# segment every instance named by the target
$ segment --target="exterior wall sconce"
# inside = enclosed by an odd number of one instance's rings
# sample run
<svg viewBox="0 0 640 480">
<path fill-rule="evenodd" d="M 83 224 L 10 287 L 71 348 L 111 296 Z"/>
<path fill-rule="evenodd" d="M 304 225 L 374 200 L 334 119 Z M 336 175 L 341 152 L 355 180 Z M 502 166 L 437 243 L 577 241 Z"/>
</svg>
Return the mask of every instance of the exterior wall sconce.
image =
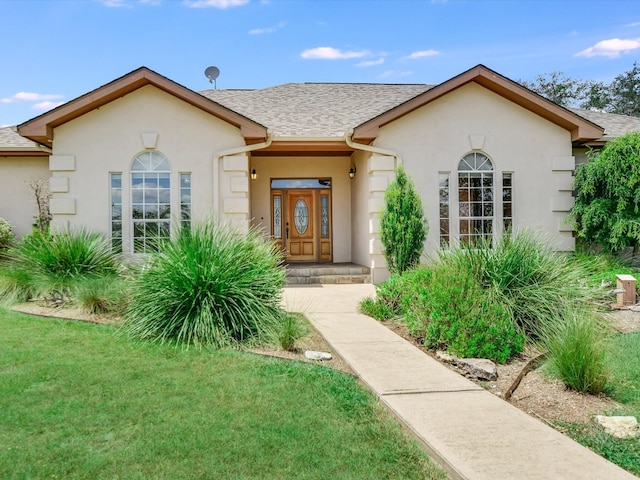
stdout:
<svg viewBox="0 0 640 480">
<path fill-rule="evenodd" d="M 354 180 L 356 173 L 356 167 L 354 166 L 352 166 L 349 170 L 348 174 L 350 179 Z"/>
<path fill-rule="evenodd" d="M 256 169 L 252 169 L 250 174 L 251 180 L 256 180 L 257 178 L 257 174 Z"/>
</svg>

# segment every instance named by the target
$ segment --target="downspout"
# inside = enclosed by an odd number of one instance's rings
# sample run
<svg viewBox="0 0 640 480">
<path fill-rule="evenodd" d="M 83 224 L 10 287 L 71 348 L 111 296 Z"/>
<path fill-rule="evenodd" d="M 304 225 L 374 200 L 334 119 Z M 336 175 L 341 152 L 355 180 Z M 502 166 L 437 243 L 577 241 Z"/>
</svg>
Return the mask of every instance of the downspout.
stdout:
<svg viewBox="0 0 640 480">
<path fill-rule="evenodd" d="M 214 186 L 213 205 L 213 209 L 216 216 L 220 219 L 220 190 L 221 192 L 220 183 L 221 176 L 220 169 L 220 163 L 225 156 L 241 154 L 242 153 L 248 153 L 252 151 L 266 148 L 270 146 L 272 142 L 272 134 L 268 133 L 266 141 L 258 144 L 246 145 L 241 147 L 237 147 L 221 151 L 217 153 L 214 162 L 214 177 L 213 182 Z"/>
<path fill-rule="evenodd" d="M 356 150 L 360 150 L 365 151 L 376 154 L 388 156 L 392 156 L 394 159 L 394 169 L 403 163 L 400 156 L 396 151 L 391 150 L 364 144 L 357 143 L 352 140 L 352 138 L 354 131 L 353 129 L 349 129 L 344 136 L 345 141 L 348 146 Z"/>
</svg>

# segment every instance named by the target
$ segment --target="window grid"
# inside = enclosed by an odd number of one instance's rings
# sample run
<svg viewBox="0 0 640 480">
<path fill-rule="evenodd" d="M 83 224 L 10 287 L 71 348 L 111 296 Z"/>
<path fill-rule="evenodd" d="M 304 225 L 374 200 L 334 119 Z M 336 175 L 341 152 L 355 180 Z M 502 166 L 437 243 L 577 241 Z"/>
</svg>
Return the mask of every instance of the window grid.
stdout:
<svg viewBox="0 0 640 480">
<path fill-rule="evenodd" d="M 513 225 L 513 172 L 504 172 L 502 176 L 502 191 L 503 213 L 503 225 L 504 233 L 507 234 L 511 232 Z"/>
<path fill-rule="evenodd" d="M 458 168 L 458 189 L 459 211 L 460 241 L 465 244 L 474 245 L 483 241 L 491 242 L 493 233 L 494 209 L 493 167 L 490 160 L 483 154 L 475 152 L 465 156 L 461 161 Z"/>
<path fill-rule="evenodd" d="M 191 204 L 191 173 L 180 173 L 180 199 L 181 221 L 181 226 L 183 229 L 190 230 L 191 226 L 192 211 Z"/>
<path fill-rule="evenodd" d="M 122 173 L 110 173 L 110 198 L 111 210 L 110 214 L 111 218 L 111 246 L 114 253 L 121 253 L 123 249 L 122 234 Z"/>
<path fill-rule="evenodd" d="M 440 247 L 447 247 L 450 243 L 450 200 L 449 195 L 450 191 L 449 182 L 450 177 L 449 172 L 439 172 L 439 219 L 440 233 L 439 231 Z"/>
<path fill-rule="evenodd" d="M 170 239 L 170 224 L 171 220 L 170 197 L 170 180 L 169 163 L 163 155 L 157 152 L 145 152 L 137 157 L 133 162 L 131 176 L 133 250 L 135 254 L 157 251 L 161 242 Z"/>
</svg>

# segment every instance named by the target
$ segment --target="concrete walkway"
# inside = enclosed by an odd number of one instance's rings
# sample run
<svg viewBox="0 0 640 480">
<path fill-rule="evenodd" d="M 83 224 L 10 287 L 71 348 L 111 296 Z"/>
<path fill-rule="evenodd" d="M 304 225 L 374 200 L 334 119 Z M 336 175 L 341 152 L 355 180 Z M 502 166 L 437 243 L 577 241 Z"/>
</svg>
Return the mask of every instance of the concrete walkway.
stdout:
<svg viewBox="0 0 640 480">
<path fill-rule="evenodd" d="M 424 445 L 428 453 L 448 471 L 452 478 L 487 480 L 505 479 L 512 480 L 542 479 L 546 480 L 571 479 L 638 479 L 627 472 L 447 368 L 370 317 L 357 313 L 357 305 L 363 297 L 374 295 L 373 285 L 317 285 L 286 288 L 284 300 L 286 309 L 304 313 L 340 356 Z"/>
</svg>

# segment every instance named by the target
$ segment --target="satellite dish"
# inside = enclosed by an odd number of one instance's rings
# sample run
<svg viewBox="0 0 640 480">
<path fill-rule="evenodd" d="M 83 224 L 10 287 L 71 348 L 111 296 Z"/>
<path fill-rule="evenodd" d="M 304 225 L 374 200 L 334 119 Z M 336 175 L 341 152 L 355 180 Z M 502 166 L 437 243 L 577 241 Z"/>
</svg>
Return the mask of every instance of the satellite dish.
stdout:
<svg viewBox="0 0 640 480">
<path fill-rule="evenodd" d="M 214 88 L 216 88 L 215 82 L 218 77 L 220 73 L 219 69 L 214 66 L 210 66 L 205 69 L 205 75 L 209 80 L 210 83 L 214 83 Z"/>
</svg>

